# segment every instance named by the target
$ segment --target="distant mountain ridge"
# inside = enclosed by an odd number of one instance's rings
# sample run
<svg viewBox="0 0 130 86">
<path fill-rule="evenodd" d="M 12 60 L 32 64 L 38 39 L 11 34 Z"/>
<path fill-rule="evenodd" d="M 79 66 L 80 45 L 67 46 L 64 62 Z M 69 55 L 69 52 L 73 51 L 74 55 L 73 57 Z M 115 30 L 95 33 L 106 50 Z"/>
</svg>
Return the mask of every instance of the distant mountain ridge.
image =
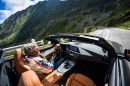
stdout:
<svg viewBox="0 0 130 86">
<path fill-rule="evenodd" d="M 7 19 L 6 19 L 4 23 L 0 25 L 0 47 L 5 47 L 12 46 L 25 43 L 30 42 L 30 39 L 34 38 L 38 40 L 39 40 L 46 36 L 50 34 L 57 33 L 62 33 L 83 32 L 85 27 L 102 25 L 105 26 L 115 26 L 118 24 L 122 24 L 127 26 L 129 21 L 128 21 L 130 17 L 130 10 L 128 5 L 125 4 L 129 4 L 129 0 L 124 1 L 126 2 L 119 0 L 69 0 L 65 1 L 53 0 L 49 0 L 47 1 L 39 2 L 39 3 L 33 6 L 31 6 L 26 9 L 22 11 L 20 11 L 11 16 Z M 119 7 L 116 6 L 120 5 L 119 6 Z M 121 9 L 121 13 L 120 11 Z"/>
</svg>

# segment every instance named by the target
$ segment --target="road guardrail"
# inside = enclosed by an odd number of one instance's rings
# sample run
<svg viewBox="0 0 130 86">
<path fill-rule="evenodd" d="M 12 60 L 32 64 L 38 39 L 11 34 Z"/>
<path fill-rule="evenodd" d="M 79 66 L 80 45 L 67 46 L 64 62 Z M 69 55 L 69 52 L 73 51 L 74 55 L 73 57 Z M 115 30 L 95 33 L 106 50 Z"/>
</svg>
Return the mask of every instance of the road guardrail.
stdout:
<svg viewBox="0 0 130 86">
<path fill-rule="evenodd" d="M 23 44 L 21 45 L 14 46 L 12 47 L 4 48 L 3 51 L 4 49 L 6 53 L 13 51 L 18 48 L 22 48 L 21 49 L 23 48 L 25 44 Z M 31 39 L 31 42 L 34 43 L 34 42 L 38 45 L 44 45 L 44 41 L 42 40 L 35 42 L 35 39 Z"/>
</svg>

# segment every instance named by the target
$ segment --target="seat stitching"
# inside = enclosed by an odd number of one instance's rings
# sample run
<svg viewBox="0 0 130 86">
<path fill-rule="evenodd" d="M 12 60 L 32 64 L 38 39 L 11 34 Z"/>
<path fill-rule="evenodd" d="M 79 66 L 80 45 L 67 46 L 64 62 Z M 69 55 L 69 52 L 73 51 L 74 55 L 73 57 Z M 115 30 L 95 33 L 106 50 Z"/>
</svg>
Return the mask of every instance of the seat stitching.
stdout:
<svg viewBox="0 0 130 86">
<path fill-rule="evenodd" d="M 73 79 L 78 82 L 84 86 L 85 86 L 85 85 L 78 81 L 79 80 Z"/>
</svg>

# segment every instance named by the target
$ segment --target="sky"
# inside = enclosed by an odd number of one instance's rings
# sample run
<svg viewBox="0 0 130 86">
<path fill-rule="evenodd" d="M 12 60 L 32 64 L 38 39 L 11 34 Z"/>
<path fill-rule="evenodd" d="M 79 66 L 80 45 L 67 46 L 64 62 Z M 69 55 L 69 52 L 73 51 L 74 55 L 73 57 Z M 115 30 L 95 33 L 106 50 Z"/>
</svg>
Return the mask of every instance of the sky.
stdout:
<svg viewBox="0 0 130 86">
<path fill-rule="evenodd" d="M 45 1 L 43 0 L 0 0 L 0 24 L 4 22 L 5 18 L 6 19 L 11 15 L 17 12 L 18 11 L 24 10 L 25 9 L 31 5 L 34 5 L 40 1 Z"/>
</svg>

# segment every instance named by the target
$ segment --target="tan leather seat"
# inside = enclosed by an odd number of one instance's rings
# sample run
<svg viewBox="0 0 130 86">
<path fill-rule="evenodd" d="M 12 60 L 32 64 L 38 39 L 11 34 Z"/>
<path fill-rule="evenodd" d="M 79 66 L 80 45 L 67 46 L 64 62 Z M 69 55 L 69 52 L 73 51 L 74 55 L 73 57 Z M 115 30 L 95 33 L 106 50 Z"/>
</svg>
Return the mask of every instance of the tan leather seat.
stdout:
<svg viewBox="0 0 130 86">
<path fill-rule="evenodd" d="M 81 74 L 72 74 L 68 79 L 66 85 L 67 86 L 96 86 L 96 85 L 90 78 L 85 76 Z"/>
<path fill-rule="evenodd" d="M 14 53 L 14 61 L 16 68 L 17 73 L 20 75 L 24 72 L 30 70 L 32 69 L 27 65 L 26 66 L 25 61 L 23 57 L 22 50 L 20 49 L 16 49 Z"/>
<path fill-rule="evenodd" d="M 23 73 L 22 74 L 19 81 L 18 86 L 44 86 L 40 81 L 38 77 L 34 71 L 30 70 L 28 71 L 27 71 Z"/>
<path fill-rule="evenodd" d="M 29 71 L 23 72 L 21 76 L 19 81 L 18 86 L 60 86 L 58 84 L 54 84 L 50 83 L 49 82 L 44 84 L 43 82 L 42 84 L 40 80 L 34 71 L 30 70 Z"/>
<path fill-rule="evenodd" d="M 18 86 L 58 86 L 60 85 L 50 82 L 52 81 L 47 80 L 46 79 L 48 78 L 45 78 L 45 80 L 40 81 L 38 77 L 34 71 L 30 70 L 28 71 L 27 71 L 23 73 L 22 74 L 18 84 Z M 81 74 L 72 74 L 67 81 L 66 86 L 96 86 L 96 84 L 89 78 Z M 49 79 L 52 80 L 52 79 L 53 78 Z M 45 82 L 47 81 L 47 83 Z"/>
<path fill-rule="evenodd" d="M 20 49 L 16 49 L 14 53 L 14 61 L 16 68 L 17 73 L 21 76 L 22 73 L 26 71 L 31 70 L 31 68 L 27 65 L 26 64 L 24 57 L 23 53 L 22 55 L 22 50 Z M 37 74 L 40 79 L 42 79 L 46 77 L 48 75 L 46 74 Z"/>
</svg>

